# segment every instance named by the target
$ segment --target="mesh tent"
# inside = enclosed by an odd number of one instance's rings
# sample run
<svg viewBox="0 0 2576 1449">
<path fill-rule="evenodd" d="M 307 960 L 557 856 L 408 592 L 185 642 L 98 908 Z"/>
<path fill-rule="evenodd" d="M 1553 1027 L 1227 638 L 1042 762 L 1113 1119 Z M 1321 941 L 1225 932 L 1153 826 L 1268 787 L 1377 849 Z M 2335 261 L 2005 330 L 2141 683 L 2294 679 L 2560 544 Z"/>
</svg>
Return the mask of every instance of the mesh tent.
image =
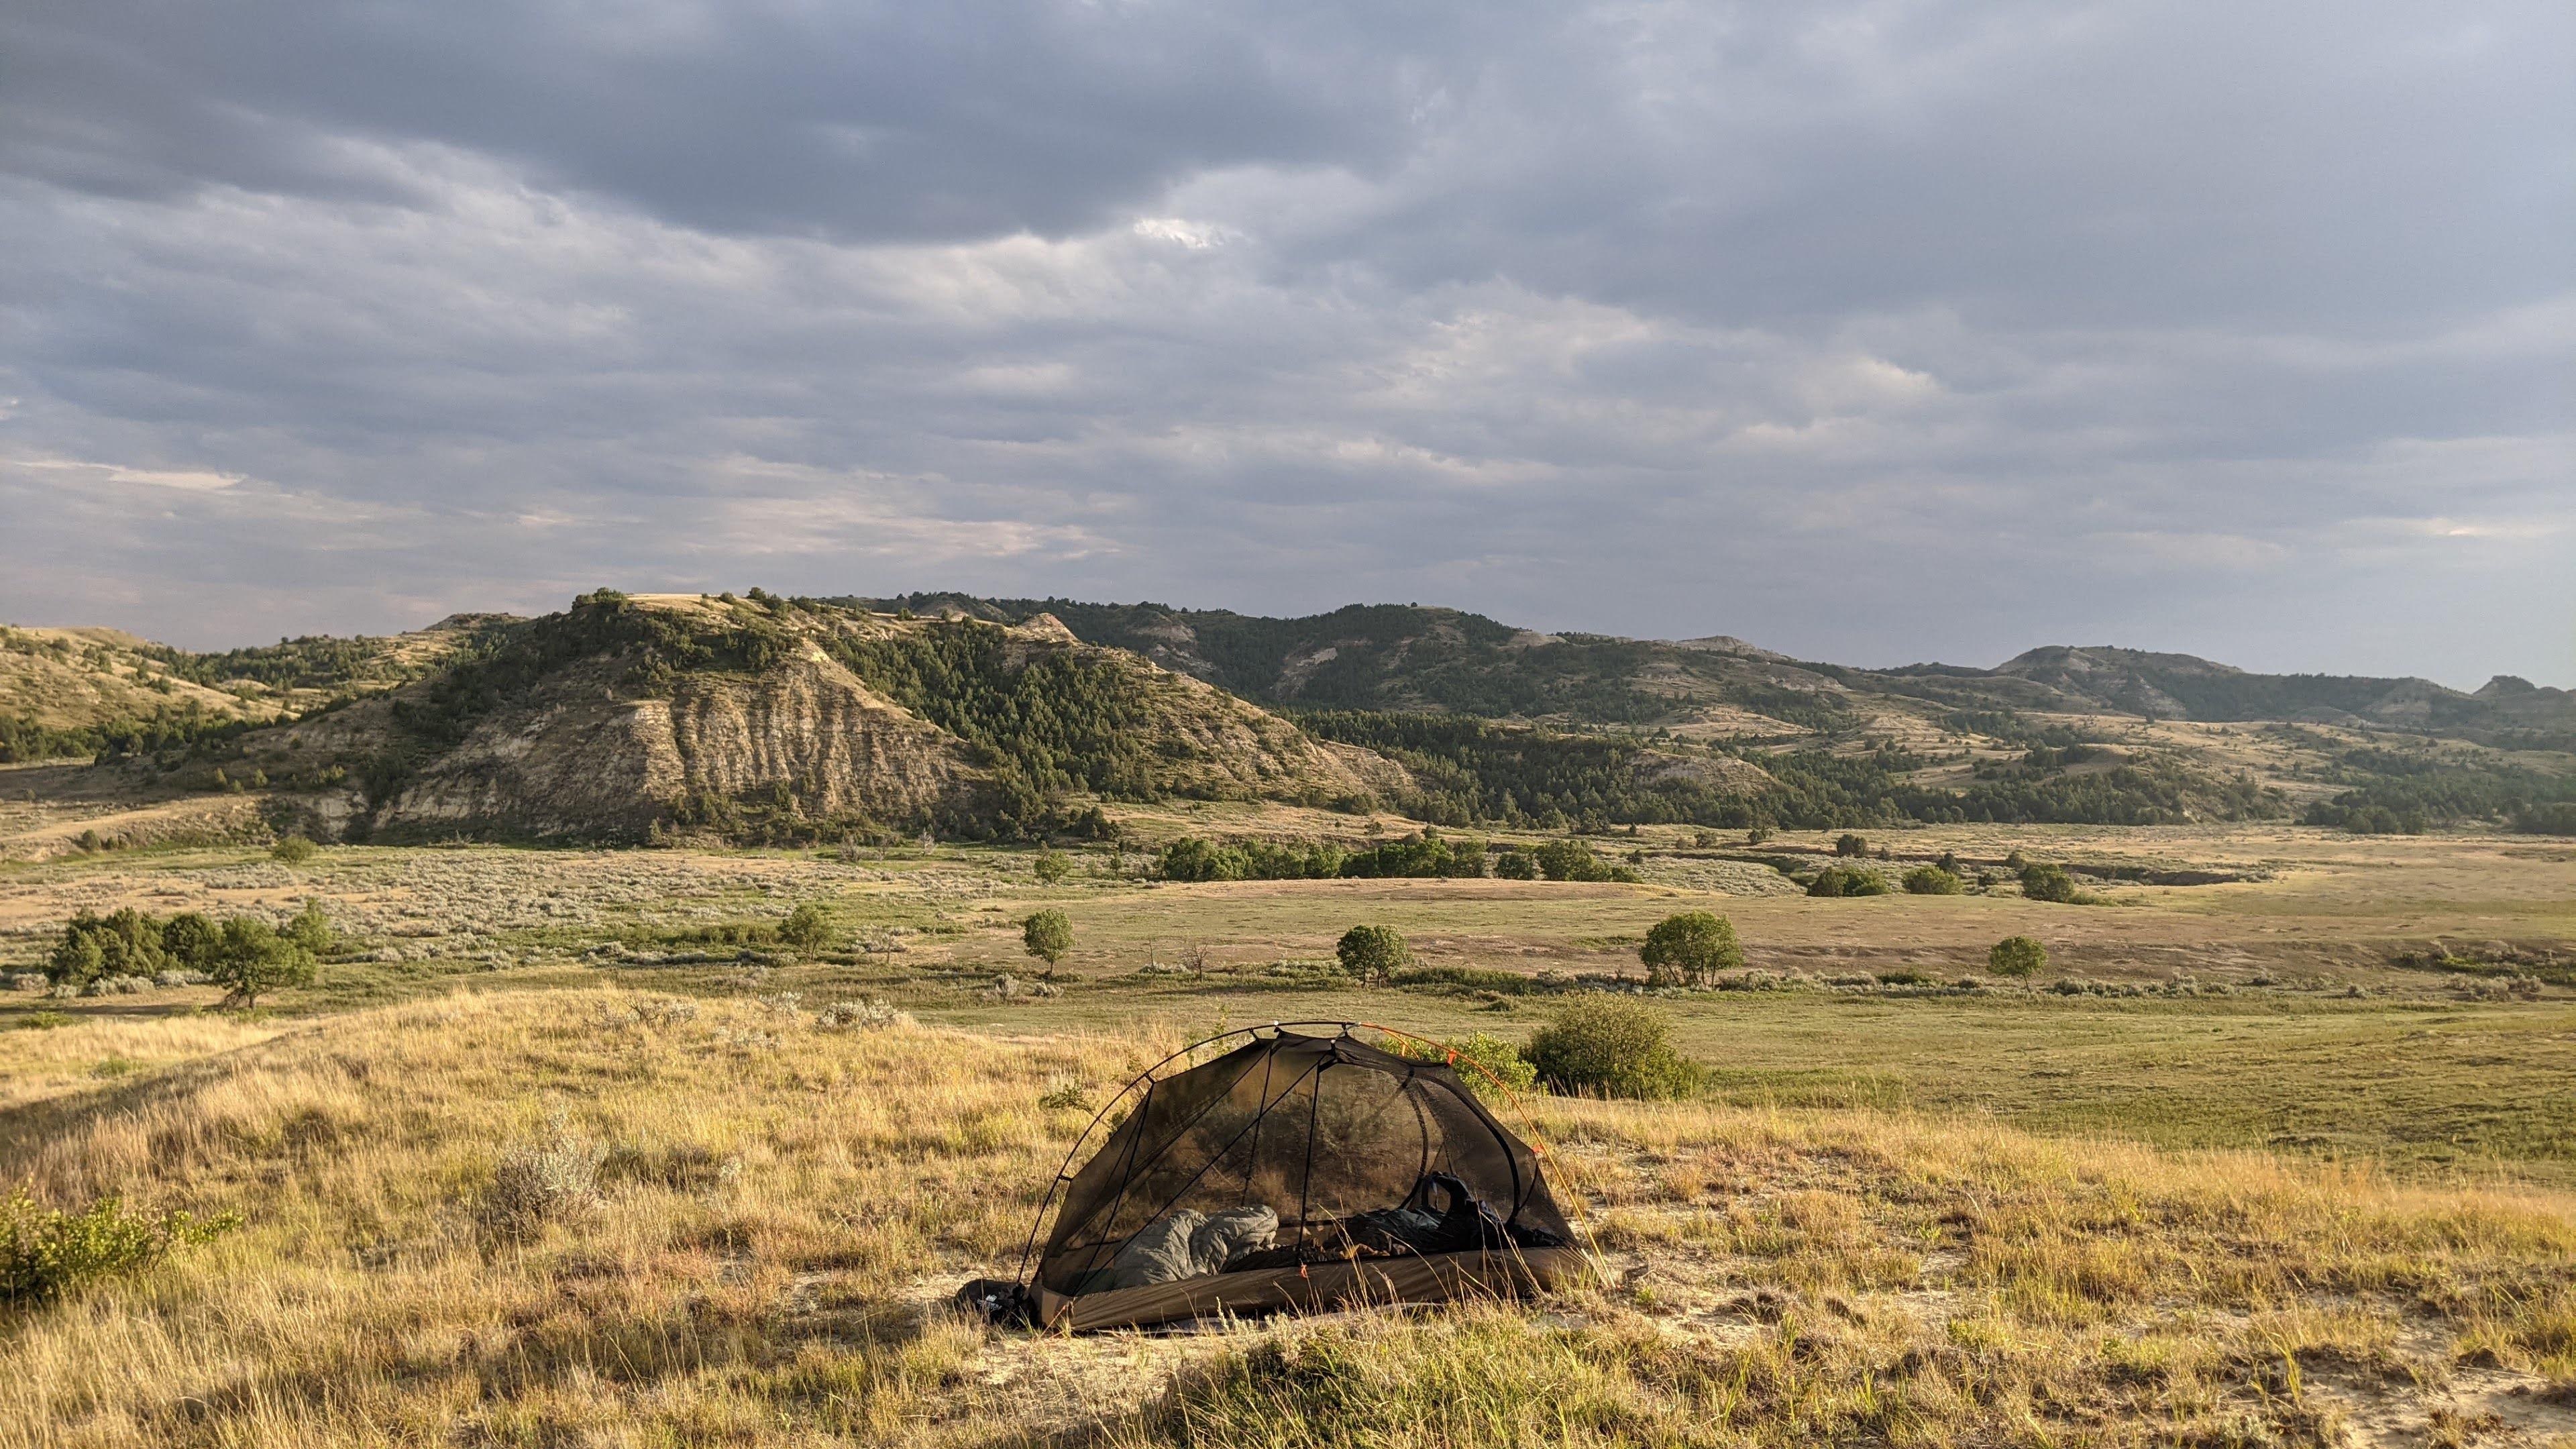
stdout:
<svg viewBox="0 0 2576 1449">
<path fill-rule="evenodd" d="M 971 1283 L 960 1299 L 989 1312 L 1018 1312 L 1043 1325 L 1086 1328 L 1147 1324 L 1214 1313 L 1524 1292 L 1580 1273 L 1584 1262 L 1531 1149 L 1497 1121 L 1447 1064 L 1402 1057 L 1357 1039 L 1354 1024 L 1330 1023 L 1331 1035 L 1277 1027 L 1243 1032 L 1241 1045 L 1157 1081 L 1148 1071 L 1112 1101 L 1130 1107 L 1080 1169 L 1058 1179 L 1053 1224 L 1019 1284 Z M 1097 1119 L 1073 1154 L 1098 1135 Z"/>
</svg>

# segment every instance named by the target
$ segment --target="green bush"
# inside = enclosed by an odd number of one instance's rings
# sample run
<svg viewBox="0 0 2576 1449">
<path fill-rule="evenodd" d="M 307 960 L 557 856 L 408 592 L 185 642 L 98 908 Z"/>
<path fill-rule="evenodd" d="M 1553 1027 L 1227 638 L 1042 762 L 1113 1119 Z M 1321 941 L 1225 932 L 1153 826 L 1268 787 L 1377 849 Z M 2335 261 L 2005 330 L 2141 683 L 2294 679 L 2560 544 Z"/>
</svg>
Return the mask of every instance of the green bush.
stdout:
<svg viewBox="0 0 2576 1449">
<path fill-rule="evenodd" d="M 1808 885 L 1808 894 L 1813 897 L 1875 896 L 1889 894 L 1890 889 L 1885 879 L 1876 872 L 1858 867 L 1827 866 Z"/>
<path fill-rule="evenodd" d="M 1959 876 L 1939 866 L 1927 864 L 1916 867 L 1904 876 L 1902 883 L 1906 892 L 1919 895 L 1961 895 L 1965 890 L 1964 884 Z"/>
<path fill-rule="evenodd" d="M 1868 846 L 1866 840 L 1857 834 L 1847 833 L 1840 835 L 1835 844 L 1835 853 L 1838 858 L 1861 858 L 1868 854 Z"/>
<path fill-rule="evenodd" d="M 0 1202 L 0 1303 L 47 1301 L 96 1279 L 134 1275 L 155 1266 L 180 1247 L 204 1242 L 241 1225 L 240 1215 L 230 1212 L 202 1222 L 188 1212 L 173 1211 L 157 1218 L 128 1210 L 116 1195 L 102 1196 L 77 1214 L 41 1208 L 23 1186 Z"/>
<path fill-rule="evenodd" d="M 1524 881 L 1537 879 L 1540 873 L 1530 852 L 1515 848 L 1499 854 L 1492 863 L 1493 875 L 1498 878 Z"/>
<path fill-rule="evenodd" d="M 1510 1092 L 1527 1092 L 1536 1085 L 1536 1070 L 1512 1043 L 1484 1032 L 1475 1032 L 1437 1044 L 1398 1038 L 1397 1054 L 1424 1061 L 1451 1061 L 1457 1079 L 1481 1097 L 1494 1088 L 1497 1081 Z"/>
<path fill-rule="evenodd" d="M 2055 903 L 2077 903 L 2080 894 L 2071 876 L 2060 866 L 2052 864 L 2030 864 L 2021 869 L 2020 880 L 2026 898 Z"/>
<path fill-rule="evenodd" d="M 1534 1035 L 1522 1054 L 1549 1089 L 1566 1093 L 1660 1100 L 1687 1096 L 1696 1090 L 1705 1072 L 1700 1066 L 1681 1057 L 1668 1042 L 1669 1016 L 1646 1005 L 1607 994 L 1596 994 L 1569 1001 Z"/>
<path fill-rule="evenodd" d="M 46 975 L 56 985 L 82 986 L 100 978 L 120 975 L 151 976 L 166 968 L 168 961 L 160 925 L 133 908 L 122 908 L 103 918 L 85 909 L 74 914 L 47 960 Z"/>
<path fill-rule="evenodd" d="M 833 932 L 821 908 L 815 902 L 807 901 L 797 904 L 778 928 L 777 937 L 781 943 L 798 950 L 809 952 L 825 949 L 831 943 Z"/>
<path fill-rule="evenodd" d="M 1707 984 L 1719 971 L 1741 968 L 1745 959 L 1736 932 L 1727 918 L 1702 911 L 1673 914 L 1651 928 L 1639 950 L 1640 960 L 1647 969 L 1650 985 Z"/>
<path fill-rule="evenodd" d="M 270 851 L 271 859 L 292 866 L 305 864 L 314 858 L 318 852 L 318 848 L 313 841 L 299 834 L 290 834 L 278 840 Z"/>
<path fill-rule="evenodd" d="M 2017 978 L 2028 978 L 2047 965 L 2047 954 L 2043 944 L 2029 936 L 2013 936 L 1997 942 L 1989 951 L 1989 970 L 1996 975 Z"/>
<path fill-rule="evenodd" d="M 308 953 L 318 957 L 337 949 L 338 939 L 328 920 L 318 899 L 308 898 L 297 915 L 290 919 L 282 933 L 284 937 Z"/>
<path fill-rule="evenodd" d="M 1499 968 L 1452 965 L 1402 967 L 1389 975 L 1388 984 L 1402 987 L 1425 986 L 1446 986 L 1468 991 L 1510 995 L 1529 994 L 1534 988 L 1534 979 L 1526 974 Z"/>
<path fill-rule="evenodd" d="M 1336 945 L 1336 955 L 1345 971 L 1353 977 L 1365 981 L 1381 980 L 1413 964 L 1413 957 L 1406 939 L 1392 928 L 1373 925 L 1358 925 L 1348 930 Z"/>
<path fill-rule="evenodd" d="M 1032 865 L 1033 874 L 1040 883 L 1051 885 L 1062 883 L 1070 873 L 1070 860 L 1063 852 L 1051 849 L 1039 851 Z"/>
</svg>

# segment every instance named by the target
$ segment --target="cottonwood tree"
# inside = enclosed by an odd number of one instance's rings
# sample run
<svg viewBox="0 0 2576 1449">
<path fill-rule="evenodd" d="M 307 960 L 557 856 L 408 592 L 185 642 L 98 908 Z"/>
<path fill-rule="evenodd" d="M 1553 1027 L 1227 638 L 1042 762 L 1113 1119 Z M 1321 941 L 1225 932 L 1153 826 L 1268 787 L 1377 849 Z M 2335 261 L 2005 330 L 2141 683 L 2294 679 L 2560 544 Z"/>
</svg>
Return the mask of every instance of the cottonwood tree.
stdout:
<svg viewBox="0 0 2576 1449">
<path fill-rule="evenodd" d="M 1670 915 L 1650 930 L 1638 952 L 1651 984 L 1708 984 L 1719 971 L 1740 968 L 1744 963 L 1742 948 L 1729 919 L 1701 910 Z"/>
</svg>

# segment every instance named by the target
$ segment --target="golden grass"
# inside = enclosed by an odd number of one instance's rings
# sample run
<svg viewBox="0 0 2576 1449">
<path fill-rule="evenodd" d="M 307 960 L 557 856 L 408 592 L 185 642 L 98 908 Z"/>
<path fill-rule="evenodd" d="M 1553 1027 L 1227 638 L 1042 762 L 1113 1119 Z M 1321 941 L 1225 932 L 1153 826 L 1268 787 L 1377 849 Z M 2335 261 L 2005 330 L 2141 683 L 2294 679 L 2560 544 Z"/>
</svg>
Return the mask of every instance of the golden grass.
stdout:
<svg viewBox="0 0 2576 1449">
<path fill-rule="evenodd" d="M 963 1277 L 1010 1268 L 1037 1195 L 1087 1114 L 1038 1104 L 1068 1076 L 1104 1090 L 1165 1049 L 1147 1036 L 998 1039 L 917 1027 L 834 1033 L 763 1004 L 586 991 L 455 997 L 333 1018 L 268 1040 L 224 1038 L 220 1024 L 174 1023 L 166 1046 L 202 1056 L 0 1109 L 0 1174 L 64 1205 L 113 1189 L 146 1206 L 246 1211 L 250 1226 L 140 1280 L 102 1283 L 0 1322 L 0 1447 L 74 1445 L 1061 1443 L 1314 1445 L 2303 1442 L 2382 1399 L 2465 1422 L 2511 1387 L 2544 1433 L 2576 1431 L 2549 1394 L 2576 1395 L 2576 1198 L 2531 1189 L 2405 1186 L 2363 1170 L 2295 1167 L 2258 1154 L 2178 1154 L 1865 1112 L 1797 1113 L 1543 1100 L 1533 1106 L 1564 1180 L 1583 1187 L 1611 1276 L 1546 1304 L 1272 1324 L 1196 1340 L 1022 1338 L 956 1322 L 940 1306 Z M 498 1161 L 558 1131 L 600 1155 L 600 1194 L 527 1233 L 486 1210 Z"/>
</svg>

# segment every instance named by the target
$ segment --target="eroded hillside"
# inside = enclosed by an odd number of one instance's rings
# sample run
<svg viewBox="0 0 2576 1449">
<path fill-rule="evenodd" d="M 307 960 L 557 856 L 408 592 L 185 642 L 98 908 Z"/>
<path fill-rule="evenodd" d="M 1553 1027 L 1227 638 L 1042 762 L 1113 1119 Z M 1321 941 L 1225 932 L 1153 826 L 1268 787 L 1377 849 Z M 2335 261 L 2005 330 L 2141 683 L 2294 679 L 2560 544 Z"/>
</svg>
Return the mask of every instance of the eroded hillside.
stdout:
<svg viewBox="0 0 2576 1449">
<path fill-rule="evenodd" d="M 227 752 L 171 763 L 164 777 L 199 789 L 243 780 L 274 793 L 277 810 L 325 837 L 638 839 L 695 832 L 746 840 L 812 840 L 928 830 L 961 835 L 1014 834 L 1069 824 L 1077 797 L 1356 800 L 1402 775 L 1363 751 L 1326 745 L 1246 702 L 1121 651 L 1084 644 L 1050 619 L 1013 626 L 891 617 L 808 601 L 599 593 L 558 614 L 490 629 L 422 679 L 239 739 Z"/>
</svg>

